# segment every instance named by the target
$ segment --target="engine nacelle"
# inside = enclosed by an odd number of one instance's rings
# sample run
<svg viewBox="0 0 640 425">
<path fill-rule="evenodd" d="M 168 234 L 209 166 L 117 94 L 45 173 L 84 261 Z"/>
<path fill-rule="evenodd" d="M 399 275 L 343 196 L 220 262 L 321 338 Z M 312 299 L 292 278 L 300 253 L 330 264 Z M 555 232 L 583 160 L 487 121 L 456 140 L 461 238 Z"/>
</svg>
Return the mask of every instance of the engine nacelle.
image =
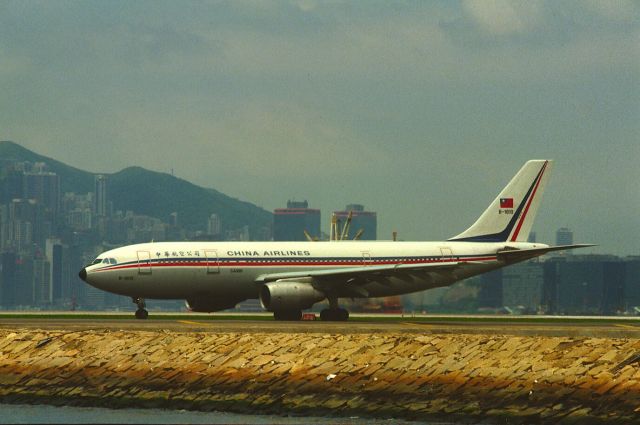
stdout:
<svg viewBox="0 0 640 425">
<path fill-rule="evenodd" d="M 233 308 L 242 300 L 232 299 L 208 299 L 204 298 L 206 299 L 185 300 L 186 307 L 191 311 L 196 312 L 213 312 Z"/>
<path fill-rule="evenodd" d="M 324 293 L 314 288 L 310 283 L 300 282 L 271 282 L 264 285 L 260 291 L 260 299 L 262 307 L 269 311 L 298 310 L 303 310 L 309 308 L 315 303 L 321 301 L 327 297 Z"/>
</svg>

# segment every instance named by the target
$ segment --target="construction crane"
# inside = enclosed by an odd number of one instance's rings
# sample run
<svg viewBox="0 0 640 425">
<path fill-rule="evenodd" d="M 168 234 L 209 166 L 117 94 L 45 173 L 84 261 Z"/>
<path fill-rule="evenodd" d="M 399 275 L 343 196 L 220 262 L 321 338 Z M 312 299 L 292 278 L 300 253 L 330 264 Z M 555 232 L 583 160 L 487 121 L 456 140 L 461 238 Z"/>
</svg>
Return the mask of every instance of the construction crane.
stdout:
<svg viewBox="0 0 640 425">
<path fill-rule="evenodd" d="M 353 211 L 350 210 L 347 217 L 345 224 L 342 229 L 339 240 L 345 240 L 348 236 L 348 234 L 351 222 L 352 221 Z"/>
<path fill-rule="evenodd" d="M 313 242 L 318 240 L 318 238 L 317 237 L 313 237 L 305 230 L 303 230 L 305 236 L 308 241 Z"/>
<path fill-rule="evenodd" d="M 332 241 L 337 241 L 346 240 L 349 235 L 349 231 L 353 216 L 353 211 L 349 211 L 347 218 L 345 222 L 344 226 L 340 226 L 340 221 L 335 213 L 332 214 L 329 239 Z M 364 233 L 364 229 L 360 229 L 353 238 L 353 240 L 359 240 Z M 312 237 L 305 229 L 304 232 L 305 236 L 308 241 L 316 241 L 319 239 Z"/>
<path fill-rule="evenodd" d="M 332 241 L 337 239 L 337 238 L 338 230 L 337 232 L 338 225 L 338 221 L 337 217 L 334 212 L 331 217 L 330 234 L 330 240 Z"/>
</svg>

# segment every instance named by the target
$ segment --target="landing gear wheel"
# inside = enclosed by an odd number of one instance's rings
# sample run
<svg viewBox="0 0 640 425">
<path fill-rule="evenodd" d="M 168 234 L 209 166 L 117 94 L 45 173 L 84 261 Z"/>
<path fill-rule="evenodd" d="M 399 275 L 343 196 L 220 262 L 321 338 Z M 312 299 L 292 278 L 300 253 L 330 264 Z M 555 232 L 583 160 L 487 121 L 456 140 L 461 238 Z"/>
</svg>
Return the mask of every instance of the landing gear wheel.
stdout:
<svg viewBox="0 0 640 425">
<path fill-rule="evenodd" d="M 339 308 L 333 309 L 328 309 L 321 310 L 320 317 L 322 321 L 347 321 L 349 317 L 349 312 L 345 309 Z"/>
<path fill-rule="evenodd" d="M 136 320 L 137 319 L 147 319 L 148 317 L 148 311 L 145 309 L 146 305 L 144 299 L 137 297 L 133 297 L 132 300 L 138 307 L 138 308 L 135 313 Z"/>
<path fill-rule="evenodd" d="M 147 319 L 148 317 L 148 311 L 144 309 L 138 309 L 137 311 L 136 309 L 135 315 L 136 319 Z"/>
<path fill-rule="evenodd" d="M 278 321 L 297 321 L 301 320 L 302 316 L 302 310 L 283 310 L 279 311 L 274 311 L 274 319 Z"/>
</svg>

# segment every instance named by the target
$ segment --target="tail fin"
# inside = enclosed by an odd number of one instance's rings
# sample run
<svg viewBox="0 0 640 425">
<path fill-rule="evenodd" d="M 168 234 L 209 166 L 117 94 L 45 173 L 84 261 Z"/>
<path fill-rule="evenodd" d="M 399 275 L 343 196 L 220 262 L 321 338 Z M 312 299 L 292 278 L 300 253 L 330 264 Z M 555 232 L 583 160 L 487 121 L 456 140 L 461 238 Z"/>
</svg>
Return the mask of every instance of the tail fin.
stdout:
<svg viewBox="0 0 640 425">
<path fill-rule="evenodd" d="M 504 241 L 526 241 L 530 231 L 541 200 L 544 189 L 552 167 L 552 160 L 529 160 L 518 172 L 473 225 L 460 234 L 450 239 L 452 241 L 501 242 Z"/>
</svg>

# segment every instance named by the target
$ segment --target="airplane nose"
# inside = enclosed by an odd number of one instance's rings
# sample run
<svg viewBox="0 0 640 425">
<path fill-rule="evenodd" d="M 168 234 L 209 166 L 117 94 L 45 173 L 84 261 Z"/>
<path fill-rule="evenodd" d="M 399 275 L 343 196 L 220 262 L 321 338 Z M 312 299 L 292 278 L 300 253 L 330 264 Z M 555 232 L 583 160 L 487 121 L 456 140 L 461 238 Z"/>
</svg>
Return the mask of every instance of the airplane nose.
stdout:
<svg viewBox="0 0 640 425">
<path fill-rule="evenodd" d="M 83 268 L 79 273 L 79 275 L 80 279 L 86 282 L 87 275 L 86 268 Z"/>
</svg>

